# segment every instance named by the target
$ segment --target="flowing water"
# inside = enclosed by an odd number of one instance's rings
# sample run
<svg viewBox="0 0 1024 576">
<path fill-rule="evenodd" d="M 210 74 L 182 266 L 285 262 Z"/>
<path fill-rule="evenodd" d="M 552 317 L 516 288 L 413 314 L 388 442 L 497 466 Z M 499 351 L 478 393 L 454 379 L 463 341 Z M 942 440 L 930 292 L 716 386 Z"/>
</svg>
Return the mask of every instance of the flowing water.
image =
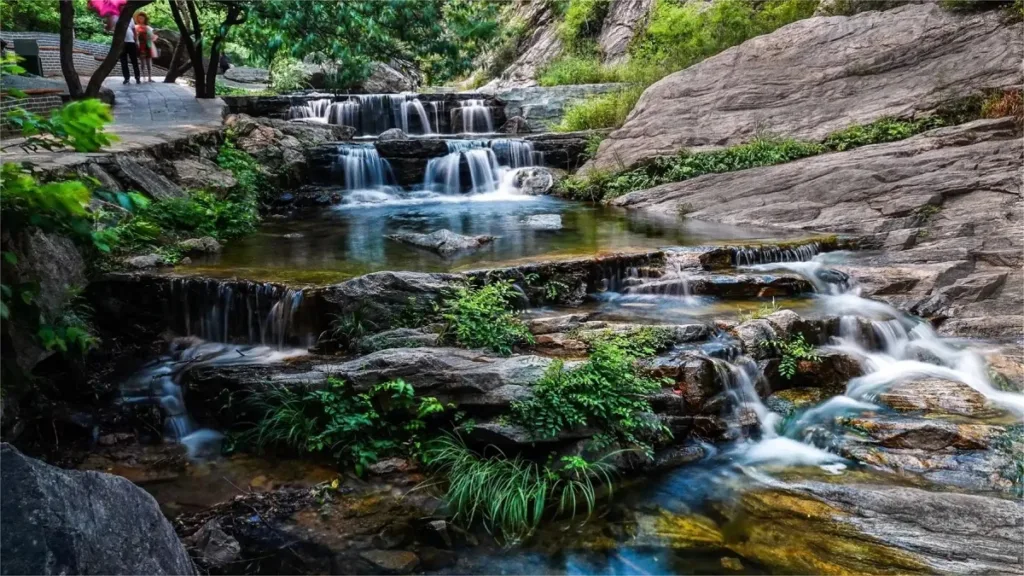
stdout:
<svg viewBox="0 0 1024 576">
<path fill-rule="evenodd" d="M 376 135 L 392 128 L 399 128 L 407 134 L 422 135 L 439 133 L 443 102 L 428 102 L 430 110 L 415 94 L 367 94 L 349 96 L 344 100 L 336 101 L 330 98 L 314 99 L 304 104 L 293 106 L 289 109 L 288 119 L 315 120 L 326 123 L 355 127 L 360 135 Z"/>
</svg>

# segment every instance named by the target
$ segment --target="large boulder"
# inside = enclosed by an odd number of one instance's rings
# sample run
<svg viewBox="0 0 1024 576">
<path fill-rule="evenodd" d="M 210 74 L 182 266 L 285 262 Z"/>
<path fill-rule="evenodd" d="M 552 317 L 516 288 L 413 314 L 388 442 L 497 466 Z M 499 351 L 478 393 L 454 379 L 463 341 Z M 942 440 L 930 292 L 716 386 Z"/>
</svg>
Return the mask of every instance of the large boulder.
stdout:
<svg viewBox="0 0 1024 576">
<path fill-rule="evenodd" d="M 200 190 L 206 190 L 219 194 L 225 194 L 237 185 L 237 181 L 230 171 L 221 168 L 212 161 L 196 157 L 198 158 L 184 158 L 171 162 L 171 166 L 174 173 L 176 182 L 187 189 Z"/>
<path fill-rule="evenodd" d="M 1019 86 L 1022 82 L 1021 62 L 1024 57 L 1024 31 L 1021 24 L 1007 24 L 1000 10 L 965 15 L 942 9 L 937 2 L 904 6 L 885 12 L 871 11 L 852 16 L 818 17 L 799 21 L 749 41 L 663 79 L 646 89 L 623 126 L 603 142 L 590 167 L 615 170 L 657 155 L 673 154 L 684 148 L 696 149 L 725 146 L 748 141 L 760 130 L 803 139 L 820 139 L 833 131 L 886 116 L 906 116 L 988 88 Z"/>
<path fill-rule="evenodd" d="M 132 189 L 139 190 L 154 200 L 164 200 L 187 197 L 187 193 L 182 187 L 161 174 L 152 170 L 143 163 L 143 158 L 134 158 L 125 154 L 114 155 L 114 164 L 119 172 L 120 180 L 125 183 Z"/>
<path fill-rule="evenodd" d="M 488 90 L 503 89 L 536 85 L 536 76 L 539 69 L 559 56 L 562 51 L 562 44 L 558 34 L 560 19 L 553 4 L 546 2 L 536 2 L 528 0 L 518 0 L 513 9 L 513 17 L 522 24 L 523 28 L 532 32 L 529 36 L 519 42 L 516 58 L 502 73 L 499 78 L 486 85 L 483 89 Z"/>
<path fill-rule="evenodd" d="M 66 471 L 25 456 L 9 445 L 0 443 L 0 505 L 2 509 L 0 539 L 5 574 L 196 574 L 195 568 L 171 525 L 163 515 L 153 497 L 124 478 L 99 472 Z"/>
<path fill-rule="evenodd" d="M 671 213 L 685 206 L 691 218 L 737 225 L 781 227 L 855 233 L 883 239 L 910 228 L 920 231 L 913 245 L 891 246 L 872 273 L 870 269 L 849 269 L 855 280 L 863 280 L 871 295 L 889 299 L 935 321 L 945 333 L 993 337 L 1021 335 L 1024 278 L 1021 269 L 1024 240 L 1019 233 L 1021 201 L 1019 129 L 1011 119 L 995 119 L 934 130 L 903 141 L 813 157 L 775 166 L 711 175 L 628 194 L 613 200 L 613 205 Z M 900 300 L 900 294 L 912 289 L 922 299 L 917 303 Z"/>
<path fill-rule="evenodd" d="M 270 80 L 269 75 L 269 71 L 265 69 L 245 66 L 233 66 L 224 73 L 225 78 L 236 82 L 254 84 L 267 84 Z"/>
</svg>

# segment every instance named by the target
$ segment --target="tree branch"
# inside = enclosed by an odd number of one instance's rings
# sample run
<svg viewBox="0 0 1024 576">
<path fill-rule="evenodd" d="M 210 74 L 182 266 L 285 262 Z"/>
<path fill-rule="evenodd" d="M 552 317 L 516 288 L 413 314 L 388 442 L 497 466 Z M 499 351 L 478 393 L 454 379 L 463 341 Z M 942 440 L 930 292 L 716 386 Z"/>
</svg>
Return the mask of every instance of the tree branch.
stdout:
<svg viewBox="0 0 1024 576">
<path fill-rule="evenodd" d="M 112 70 L 119 58 L 124 45 L 125 32 L 132 23 L 133 14 L 139 9 L 149 4 L 154 0 L 129 0 L 123 7 L 119 15 L 118 20 L 113 32 L 113 38 L 111 48 L 104 60 L 91 77 L 84 95 L 91 98 L 97 97 L 103 82 Z"/>
<path fill-rule="evenodd" d="M 60 0 L 59 4 L 60 22 L 60 59 L 61 69 L 67 85 L 69 94 L 72 99 L 80 98 L 83 94 L 81 82 L 75 67 L 74 59 L 74 5 L 72 0 Z"/>
</svg>

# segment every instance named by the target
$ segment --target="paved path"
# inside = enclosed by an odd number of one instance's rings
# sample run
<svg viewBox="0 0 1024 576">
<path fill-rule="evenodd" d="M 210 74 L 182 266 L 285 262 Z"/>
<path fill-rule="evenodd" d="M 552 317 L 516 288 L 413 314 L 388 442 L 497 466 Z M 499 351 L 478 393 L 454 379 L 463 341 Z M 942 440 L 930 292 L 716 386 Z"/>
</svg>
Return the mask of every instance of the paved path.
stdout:
<svg viewBox="0 0 1024 576">
<path fill-rule="evenodd" d="M 124 85 L 117 65 L 113 74 L 105 80 L 104 85 L 115 93 L 114 122 L 107 130 L 118 135 L 120 140 L 104 152 L 111 152 L 132 150 L 172 141 L 188 135 L 215 129 L 221 126 L 224 103 L 221 99 L 195 99 L 194 88 L 181 84 L 167 84 L 162 82 L 163 78 L 154 77 L 154 83 L 144 82 L 136 84 L 133 77 L 131 84 Z M 71 151 L 51 153 L 41 152 L 28 154 L 17 148 L 12 148 L 3 154 L 4 161 L 30 161 L 45 169 L 49 169 L 76 164 L 92 156 Z M 4 139 L 4 147 L 16 140 Z"/>
</svg>

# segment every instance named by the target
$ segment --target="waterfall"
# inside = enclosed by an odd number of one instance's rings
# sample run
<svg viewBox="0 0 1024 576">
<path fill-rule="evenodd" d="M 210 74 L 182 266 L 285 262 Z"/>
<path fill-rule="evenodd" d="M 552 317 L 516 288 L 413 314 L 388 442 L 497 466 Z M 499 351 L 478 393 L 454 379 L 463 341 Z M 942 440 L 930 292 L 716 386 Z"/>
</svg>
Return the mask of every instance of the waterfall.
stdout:
<svg viewBox="0 0 1024 576">
<path fill-rule="evenodd" d="M 748 248 L 732 248 L 732 262 L 735 267 L 763 264 L 791 262 L 802 262 L 810 260 L 821 252 L 821 245 L 817 241 L 790 248 L 775 246 L 767 246 Z"/>
<path fill-rule="evenodd" d="M 493 149 L 484 146 L 484 141 L 462 140 L 449 140 L 447 144 L 449 153 L 442 157 L 432 159 L 428 161 L 423 188 L 444 194 L 473 193 L 487 193 L 497 191 L 504 172 Z"/>
<path fill-rule="evenodd" d="M 462 121 L 462 131 L 470 133 L 494 133 L 493 121 L 490 108 L 486 106 L 484 100 L 477 99 L 463 100 L 458 111 L 460 113 Z"/>
<path fill-rule="evenodd" d="M 376 135 L 391 128 L 399 128 L 408 134 L 432 134 L 440 131 L 440 103 L 430 102 L 434 118 L 433 127 L 425 106 L 415 94 L 367 94 L 349 96 L 344 100 L 318 99 L 309 101 L 305 104 L 290 107 L 287 119 L 317 119 L 327 123 L 354 127 L 361 135 Z"/>
<path fill-rule="evenodd" d="M 291 106 L 287 115 L 287 119 L 319 119 L 327 121 L 330 110 L 333 104 L 332 99 L 324 99 L 309 100 L 306 104 L 295 106 Z"/>
<path fill-rule="evenodd" d="M 540 165 L 543 163 L 542 158 L 542 154 L 534 151 L 532 142 L 522 140 L 506 139 L 495 139 L 489 141 L 488 145 L 495 153 L 500 164 L 513 169 Z"/>
<path fill-rule="evenodd" d="M 407 134 L 413 134 L 409 121 L 411 111 L 419 121 L 419 132 L 414 133 L 431 134 L 435 132 L 431 128 L 431 126 L 425 109 L 421 101 L 413 97 L 412 99 L 404 100 L 400 103 L 400 128 Z"/>
<path fill-rule="evenodd" d="M 344 180 L 346 190 L 375 190 L 394 185 L 395 178 L 389 163 L 380 157 L 378 152 L 372 144 L 339 144 L 337 150 L 337 154 L 332 171 L 337 175 L 339 171 Z"/>
</svg>

